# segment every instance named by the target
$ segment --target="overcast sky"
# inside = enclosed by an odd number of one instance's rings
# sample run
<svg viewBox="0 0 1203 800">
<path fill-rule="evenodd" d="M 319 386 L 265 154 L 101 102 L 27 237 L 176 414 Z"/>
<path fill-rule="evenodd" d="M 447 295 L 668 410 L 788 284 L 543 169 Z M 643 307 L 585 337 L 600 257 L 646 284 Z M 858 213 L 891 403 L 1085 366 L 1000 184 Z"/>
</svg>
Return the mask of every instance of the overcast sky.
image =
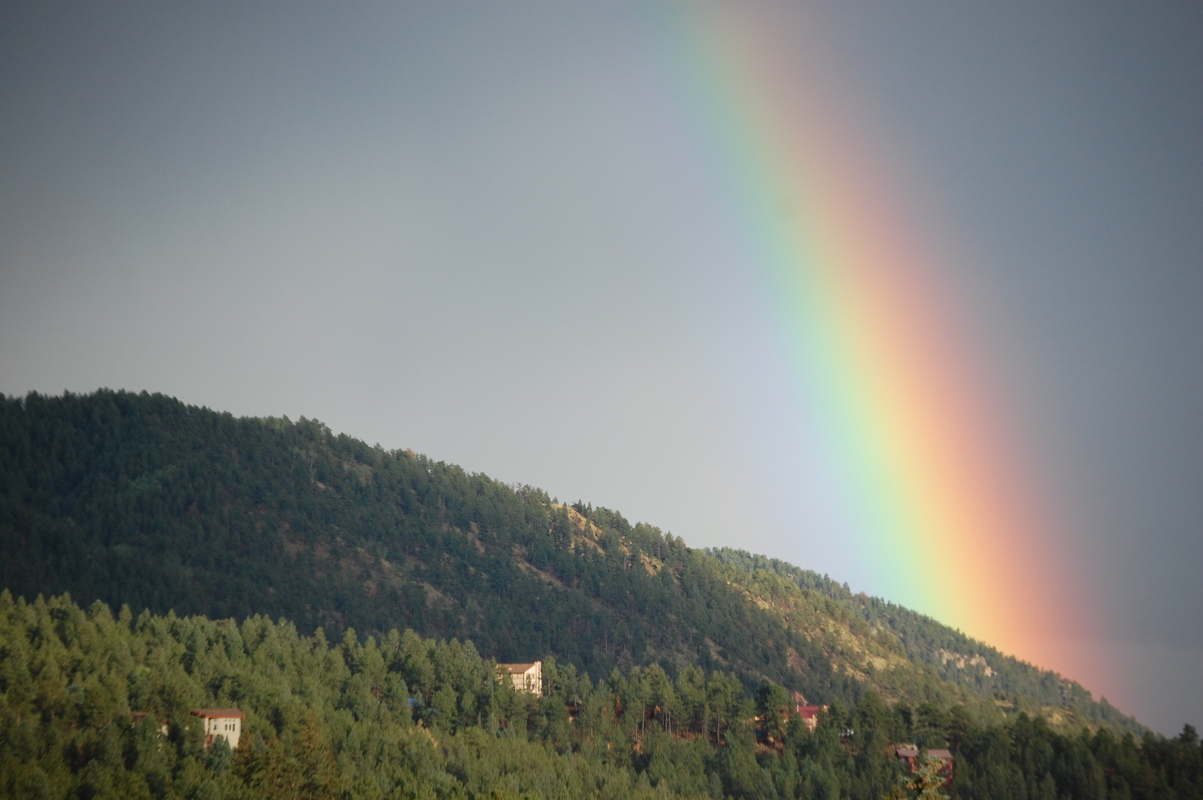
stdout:
<svg viewBox="0 0 1203 800">
<path fill-rule="evenodd" d="M 879 595 L 874 576 L 817 503 L 828 468 L 795 448 L 798 419 L 749 266 L 714 244 L 712 217 L 694 191 L 707 168 L 679 114 L 669 43 L 690 34 L 676 25 L 689 11 L 621 4 L 62 4 L 44 3 L 0 10 L 0 393 L 153 390 L 234 414 L 306 416 L 385 448 L 409 448 L 503 480 L 537 485 L 564 500 L 584 499 L 669 530 L 693 546 L 735 546 L 779 557 Z M 863 122 L 896 195 L 913 201 L 914 236 L 953 258 L 949 284 L 1024 437 L 1025 456 L 1066 519 L 1065 536 L 1104 623 L 1078 646 L 1080 661 L 1116 665 L 1090 688 L 1164 733 L 1203 721 L 1203 279 L 1203 15 L 1197 4 L 837 4 L 760 9 L 796 47 L 821 46 L 823 69 L 846 90 L 846 114 Z"/>
</svg>

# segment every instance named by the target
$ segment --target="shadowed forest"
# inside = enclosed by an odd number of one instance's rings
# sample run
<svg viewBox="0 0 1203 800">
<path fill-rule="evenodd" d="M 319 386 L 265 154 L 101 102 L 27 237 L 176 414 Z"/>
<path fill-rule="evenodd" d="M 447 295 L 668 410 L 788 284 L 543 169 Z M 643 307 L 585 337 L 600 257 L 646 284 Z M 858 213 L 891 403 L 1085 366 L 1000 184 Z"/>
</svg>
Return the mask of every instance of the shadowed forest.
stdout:
<svg viewBox="0 0 1203 800">
<path fill-rule="evenodd" d="M 1200 747 L 1192 728 L 1172 740 L 1153 734 L 1073 681 L 1015 660 L 928 618 L 789 564 L 736 550 L 695 551 L 671 534 L 582 502 L 569 505 L 529 486 L 509 485 L 406 451 L 384 451 L 307 420 L 237 418 L 155 395 L 103 391 L 84 396 L 0 398 L 0 669 L 2 786 L 11 797 L 452 797 L 1013 798 L 1201 798 Z M 189 707 L 236 706 L 247 712 L 246 734 L 234 753 L 221 742 L 206 749 Z M 947 786 L 911 775 L 892 754 L 901 743 L 953 751 L 953 778 Z M 496 680 L 493 662 L 544 659 L 544 696 L 519 695 Z M 825 707 L 813 732 L 787 711 L 794 691 Z"/>
</svg>

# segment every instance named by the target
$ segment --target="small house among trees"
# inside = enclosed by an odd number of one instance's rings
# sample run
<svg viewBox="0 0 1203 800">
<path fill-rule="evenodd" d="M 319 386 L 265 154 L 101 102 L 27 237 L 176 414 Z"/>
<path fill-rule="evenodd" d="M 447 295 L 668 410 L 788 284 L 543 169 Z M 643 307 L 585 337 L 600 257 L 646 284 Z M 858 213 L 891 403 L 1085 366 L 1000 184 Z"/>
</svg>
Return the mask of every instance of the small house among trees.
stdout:
<svg viewBox="0 0 1203 800">
<path fill-rule="evenodd" d="M 190 710 L 191 715 L 201 718 L 204 724 L 205 746 L 210 746 L 218 736 L 225 739 L 231 749 L 237 748 L 241 733 L 242 721 L 246 715 L 242 710 L 231 708 L 195 708 Z"/>
<path fill-rule="evenodd" d="M 543 687 L 541 669 L 541 661 L 533 661 L 535 662 L 498 664 L 497 667 L 510 677 L 513 687 L 518 691 L 541 695 Z"/>
<path fill-rule="evenodd" d="M 826 711 L 827 706 L 808 705 L 805 697 L 800 692 L 794 691 L 793 694 L 794 708 L 794 712 L 800 716 L 807 729 L 813 732 L 816 728 L 818 723 L 818 714 L 822 711 Z"/>
<path fill-rule="evenodd" d="M 950 751 L 946 749 L 931 749 L 926 751 L 926 758 L 928 762 L 939 762 L 940 766 L 938 772 L 944 779 L 944 785 L 951 785 L 953 770 L 953 757 Z M 901 761 L 909 772 L 915 773 L 922 764 L 921 751 L 913 746 L 902 746 L 895 749 L 896 758 Z"/>
</svg>

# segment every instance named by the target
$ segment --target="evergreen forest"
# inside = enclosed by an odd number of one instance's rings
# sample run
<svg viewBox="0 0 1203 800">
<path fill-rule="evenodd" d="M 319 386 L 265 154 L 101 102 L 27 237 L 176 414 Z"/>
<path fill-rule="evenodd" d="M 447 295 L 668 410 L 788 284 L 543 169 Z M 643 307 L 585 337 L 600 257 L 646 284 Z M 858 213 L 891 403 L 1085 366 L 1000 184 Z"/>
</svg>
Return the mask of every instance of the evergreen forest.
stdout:
<svg viewBox="0 0 1203 800">
<path fill-rule="evenodd" d="M 515 692 L 469 642 L 424 639 L 410 630 L 362 638 L 349 628 L 338 641 L 300 634 L 292 623 L 254 616 L 241 621 L 117 612 L 98 601 L 85 611 L 65 596 L 28 602 L 0 593 L 0 794 L 22 798 L 557 798 L 846 798 L 850 800 L 917 797 L 996 798 L 1203 798 L 1203 748 L 1189 725 L 1178 738 L 1082 730 L 1073 736 L 1056 733 L 1040 718 L 1021 714 L 1003 724 L 979 727 L 961 707 L 889 705 L 873 691 L 851 706 L 834 701 L 811 732 L 789 708 L 785 689 L 765 679 L 750 697 L 733 674 L 690 666 L 671 677 L 658 665 L 617 670 L 598 681 L 549 657 L 541 696 Z M 189 707 L 241 707 L 247 724 L 235 751 L 219 737 L 207 749 Z M 950 783 L 935 770 L 906 771 L 892 754 L 893 743 L 915 741 L 920 748 L 950 747 L 955 759 Z"/>
<path fill-rule="evenodd" d="M 1065 677 L 1016 660 L 929 618 L 786 563 L 737 550 L 697 550 L 667 532 L 584 502 L 565 503 L 532 486 L 508 484 L 406 450 L 384 451 L 307 419 L 239 418 L 158 395 L 103 390 L 89 395 L 0 397 L 0 691 L 3 792 L 12 797 L 937 797 L 1200 797 L 1200 750 L 1193 728 L 1166 740 Z M 203 744 L 188 707 L 229 705 L 246 710 L 247 733 L 237 750 Z M 950 785 L 921 780 L 899 766 L 891 747 L 951 748 L 955 765 Z M 544 695 L 518 694 L 496 680 L 494 662 L 544 660 Z M 826 708 L 813 732 L 784 710 L 795 692 Z"/>
</svg>

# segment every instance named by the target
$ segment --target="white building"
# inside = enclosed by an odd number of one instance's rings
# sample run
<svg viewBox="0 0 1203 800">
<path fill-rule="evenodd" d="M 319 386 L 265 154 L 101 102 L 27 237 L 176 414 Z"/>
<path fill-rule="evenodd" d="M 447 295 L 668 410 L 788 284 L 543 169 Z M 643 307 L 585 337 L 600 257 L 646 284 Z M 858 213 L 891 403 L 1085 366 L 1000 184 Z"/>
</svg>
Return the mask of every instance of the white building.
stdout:
<svg viewBox="0 0 1203 800">
<path fill-rule="evenodd" d="M 237 748 L 241 734 L 242 722 L 246 715 L 242 710 L 230 708 L 197 708 L 189 710 L 191 714 L 200 718 L 204 724 L 205 744 L 207 748 L 218 736 L 226 739 L 231 749 Z"/>
<path fill-rule="evenodd" d="M 503 664 L 497 664 L 498 668 L 508 674 L 511 679 L 513 687 L 518 691 L 541 695 L 543 689 L 541 670 L 541 661 L 534 662 Z"/>
</svg>

